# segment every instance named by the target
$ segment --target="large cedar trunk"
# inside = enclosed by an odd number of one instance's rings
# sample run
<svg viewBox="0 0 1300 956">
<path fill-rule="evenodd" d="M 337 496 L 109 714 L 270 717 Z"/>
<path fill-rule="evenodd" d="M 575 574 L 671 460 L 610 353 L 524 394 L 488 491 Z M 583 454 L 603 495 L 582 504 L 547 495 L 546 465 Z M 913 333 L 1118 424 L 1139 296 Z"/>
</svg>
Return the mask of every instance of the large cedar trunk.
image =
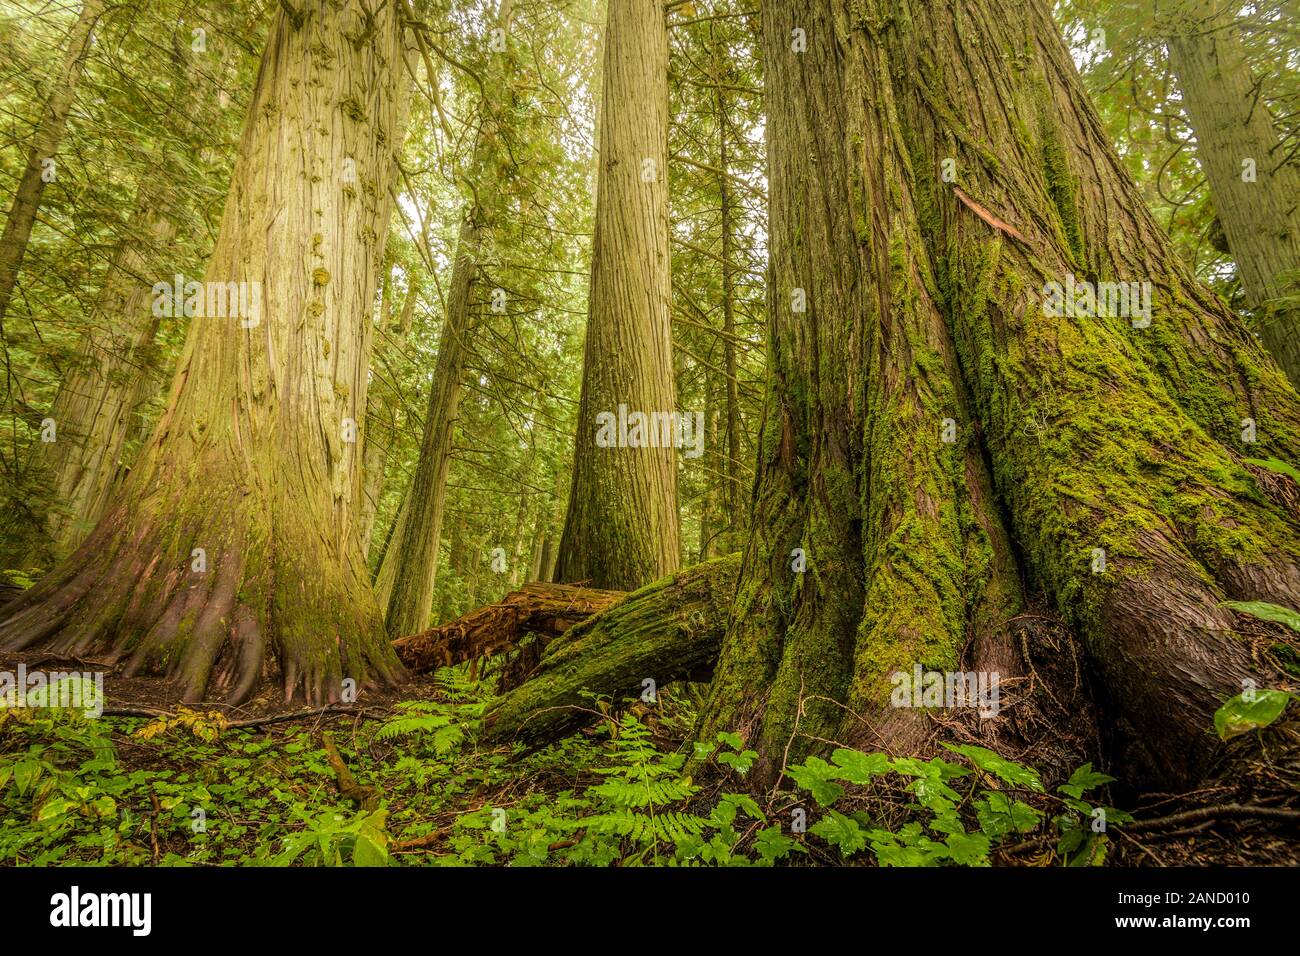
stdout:
<svg viewBox="0 0 1300 956">
<path fill-rule="evenodd" d="M 264 678 L 277 680 L 285 693 L 315 702 L 340 697 L 345 680 L 394 680 L 402 670 L 384 637 L 357 535 L 358 444 L 351 440 L 361 415 L 365 328 L 390 211 L 389 178 L 402 137 L 397 100 L 403 79 L 401 28 L 395 6 L 314 0 L 278 10 L 255 88 L 217 241 L 204 278 L 209 282 L 261 283 L 261 310 L 193 318 L 167 409 L 123 490 L 82 547 L 9 608 L 0 630 L 0 645 L 12 650 L 37 645 L 54 653 L 96 654 L 125 662 L 128 672 L 161 672 L 180 682 L 188 700 L 223 693 L 232 701 L 246 698 Z"/>
<path fill-rule="evenodd" d="M 737 593 L 704 728 L 744 730 L 771 775 L 782 758 L 828 740 L 904 748 L 917 733 L 916 711 L 889 707 L 890 673 L 1007 659 L 1008 624 L 1030 589 L 1042 591 L 1088 650 L 1104 698 L 1118 766 L 1136 784 L 1183 784 L 1204 772 L 1216 755 L 1211 714 L 1249 678 L 1261 686 L 1287 686 L 1285 674 L 1243 639 L 1225 597 L 1300 606 L 1300 523 L 1271 478 L 1243 463 L 1243 456 L 1297 459 L 1300 401 L 1245 328 L 1175 257 L 1105 137 L 1044 2 L 966 0 L 942 6 L 895 0 L 769 0 L 764 4 L 771 236 L 769 288 L 770 394 L 760 442 L 757 483 Z M 1048 315 L 1047 283 L 1078 279 L 1150 282 L 1154 291 L 1150 326 L 1127 316 Z"/>
<path fill-rule="evenodd" d="M 1169 22 L 1168 49 L 1197 145 L 1197 155 L 1210 187 L 1213 204 L 1251 307 L 1258 311 L 1260 337 L 1296 386 L 1300 388 L 1300 310 L 1294 303 L 1300 292 L 1300 169 L 1284 155 L 1268 108 L 1261 100 L 1233 14 L 1236 8 L 1223 0 L 1187 0 Z"/>
<path fill-rule="evenodd" d="M 596 213 L 583 375 L 570 497 L 555 576 L 558 581 L 585 582 L 597 587 L 631 590 L 674 570 L 680 562 L 675 450 L 670 447 L 598 447 L 598 414 L 616 415 L 621 404 L 630 412 L 665 414 L 676 410 L 669 308 L 670 293 L 667 190 L 667 39 L 663 5 L 655 0 L 610 0 L 606 32 L 602 95 L 599 110 L 599 160 Z"/>
</svg>

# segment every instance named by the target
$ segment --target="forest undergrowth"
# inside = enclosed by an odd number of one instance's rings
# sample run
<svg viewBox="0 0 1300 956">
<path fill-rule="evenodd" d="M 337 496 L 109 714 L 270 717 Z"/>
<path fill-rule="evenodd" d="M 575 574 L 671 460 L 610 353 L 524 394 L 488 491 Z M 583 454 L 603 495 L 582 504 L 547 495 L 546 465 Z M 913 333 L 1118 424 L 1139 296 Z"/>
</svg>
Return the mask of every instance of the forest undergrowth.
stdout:
<svg viewBox="0 0 1300 956">
<path fill-rule="evenodd" d="M 476 734 L 493 699 L 497 662 L 471 675 L 471 664 L 439 670 L 422 699 L 331 709 L 291 721 L 279 716 L 238 720 L 214 710 L 180 708 L 157 716 L 86 716 L 79 710 L 33 707 L 0 709 L 0 860 L 12 865 L 341 866 L 756 866 L 789 865 L 971 866 L 1008 865 L 1055 866 L 1189 862 L 1274 851 L 1282 863 L 1292 851 L 1266 828 L 1267 807 L 1236 815 L 1229 801 L 1181 811 L 1172 800 L 1156 800 L 1128 809 L 1112 805 L 1123 788 L 1087 761 L 1068 771 L 1037 768 L 966 740 L 963 724 L 935 717 L 937 752 L 927 760 L 842 747 L 785 767 L 775 787 L 756 793 L 745 778 L 756 756 L 730 731 L 705 744 L 692 740 L 705 685 L 682 683 L 667 686 L 649 703 L 591 699 L 593 728 L 527 754 L 519 746 L 479 747 Z M 1268 713 L 1288 704 L 1285 697 L 1227 701 L 1218 721 L 1234 733 L 1262 732 Z"/>
</svg>

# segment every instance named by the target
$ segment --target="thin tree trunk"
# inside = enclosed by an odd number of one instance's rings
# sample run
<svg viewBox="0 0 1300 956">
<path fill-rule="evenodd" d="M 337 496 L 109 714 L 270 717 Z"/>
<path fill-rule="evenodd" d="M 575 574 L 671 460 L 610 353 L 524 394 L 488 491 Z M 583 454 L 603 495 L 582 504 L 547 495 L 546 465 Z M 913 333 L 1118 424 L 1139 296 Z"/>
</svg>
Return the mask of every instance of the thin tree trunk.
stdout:
<svg viewBox="0 0 1300 956">
<path fill-rule="evenodd" d="M 1285 159 L 1270 113 L 1257 90 L 1231 4 L 1218 0 L 1191 0 L 1183 8 L 1167 44 L 1197 145 L 1197 156 L 1208 180 L 1213 204 L 1237 267 L 1248 303 L 1258 314 L 1257 325 L 1262 340 L 1296 387 L 1300 387 L 1300 251 L 1300 168 Z"/>
<path fill-rule="evenodd" d="M 359 419 L 365 324 L 391 210 L 389 179 L 402 138 L 397 104 L 403 77 L 401 24 L 394 6 L 314 0 L 278 8 L 255 86 L 218 238 L 205 275 L 208 304 L 225 283 L 247 283 L 237 314 L 206 314 L 192 322 L 167 409 L 122 492 L 80 549 L 9 607 L 0 626 L 0 646 L 13 650 L 37 645 L 54 653 L 101 656 L 125 662 L 127 673 L 162 673 L 177 681 L 190 701 L 219 690 L 231 701 L 245 700 L 266 678 L 311 703 L 339 698 L 349 677 L 359 684 L 397 679 L 402 670 L 385 638 L 360 548 L 356 508 L 359 474 L 356 445 L 348 443 L 345 419 Z"/>
<path fill-rule="evenodd" d="M 667 42 L 663 5 L 655 0 L 611 0 L 608 11 L 599 133 L 600 159 L 583 376 L 570 498 L 556 574 L 558 579 L 629 591 L 677 568 L 681 556 L 676 486 L 676 455 L 673 447 L 601 447 L 597 442 L 602 416 L 616 416 L 623 405 L 629 414 L 664 415 L 676 411 L 669 309 L 670 291 L 666 173 L 667 131 Z"/>
<path fill-rule="evenodd" d="M 484 183 L 474 182 L 474 199 L 467 205 L 458 236 L 445 317 L 439 340 L 438 358 L 426 413 L 417 468 L 397 527 L 396 538 L 386 553 L 377 578 L 378 596 L 386 610 L 385 621 L 391 635 L 399 636 L 424 629 L 429 623 L 436 580 L 439 545 L 456 417 L 462 390 L 462 378 L 475 326 L 471 305 L 472 293 L 478 273 L 480 249 L 491 212 L 490 203 L 479 200 L 488 191 Z M 474 146 L 471 168 L 473 177 L 483 176 L 488 168 L 490 138 L 482 131 L 499 122 L 491 109 L 497 105 L 480 100 L 478 111 L 479 127 Z M 512 17 L 511 0 L 502 0 L 497 19 L 500 29 L 508 31 Z M 497 54 L 503 76 L 506 70 L 504 54 Z"/>
<path fill-rule="evenodd" d="M 391 401 L 383 400 L 369 411 L 365 437 L 365 448 L 363 466 L 363 491 L 360 506 L 360 533 L 363 550 L 368 553 L 370 546 L 379 499 L 383 491 L 391 439 L 397 427 L 396 409 Z M 408 338 L 413 322 L 414 309 L 420 292 L 419 281 L 412 276 L 398 325 L 391 328 L 388 323 L 390 305 L 386 301 L 381 310 L 381 327 L 388 333 L 384 342 L 387 351 L 400 353 Z"/>
<path fill-rule="evenodd" d="M 718 183 L 720 195 L 721 229 L 721 265 L 723 301 L 723 339 L 726 410 L 726 460 L 723 472 L 726 477 L 723 498 L 727 520 L 721 550 L 730 552 L 734 545 L 733 530 L 740 512 L 740 485 L 738 471 L 740 456 L 740 432 L 735 323 L 735 281 L 733 260 L 734 230 L 734 199 L 731 188 L 727 106 L 721 76 L 715 76 L 715 100 L 719 133 L 719 162 Z M 715 63 L 721 64 L 725 50 L 718 49 Z"/>
<path fill-rule="evenodd" d="M 59 69 L 50 80 L 51 89 L 36 127 L 30 151 L 0 238 L 0 324 L 5 320 L 48 176 L 46 163 L 55 159 L 67 119 L 91 44 L 92 33 L 106 5 L 104 0 L 86 0 L 77 21 L 70 32 L 67 49 Z M 57 165 L 52 171 L 57 175 Z"/>
<path fill-rule="evenodd" d="M 478 268 L 478 256 L 483 230 L 476 204 L 461 226 L 446 304 L 447 313 L 439 339 L 439 347 L 416 471 L 402 509 L 393 540 L 384 557 L 377 580 L 378 596 L 386 601 L 386 626 L 394 637 L 416 632 L 428 626 L 436 578 L 438 550 L 452 450 L 452 443 L 472 325 L 471 293 Z"/>
</svg>

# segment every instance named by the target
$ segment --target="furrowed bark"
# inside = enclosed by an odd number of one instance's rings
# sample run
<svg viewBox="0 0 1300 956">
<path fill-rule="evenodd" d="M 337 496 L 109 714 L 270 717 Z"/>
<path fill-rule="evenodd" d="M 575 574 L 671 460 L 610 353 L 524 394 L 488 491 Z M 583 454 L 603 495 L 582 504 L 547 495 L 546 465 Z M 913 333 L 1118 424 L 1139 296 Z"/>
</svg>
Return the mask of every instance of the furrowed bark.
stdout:
<svg viewBox="0 0 1300 956">
<path fill-rule="evenodd" d="M 1273 486 L 1255 479 L 1242 455 L 1296 458 L 1300 402 L 1245 327 L 1180 264 L 1107 142 L 1045 3 L 971 0 L 940 8 L 897 0 L 867 2 L 770 0 L 764 7 L 772 215 L 769 302 L 772 386 L 761 442 L 751 537 L 704 730 L 742 728 L 768 764 L 798 738 L 844 739 L 858 725 L 885 746 L 907 746 L 914 712 L 883 707 L 889 673 L 915 664 L 947 671 L 960 659 L 969 620 L 988 622 L 973 646 L 1008 640 L 1003 624 L 1022 600 L 1017 563 L 1085 643 L 1105 698 L 1118 770 L 1138 787 L 1181 785 L 1197 780 L 1220 754 L 1211 732 L 1213 710 L 1248 678 L 1263 686 L 1290 686 L 1280 667 L 1253 654 L 1221 600 L 1250 597 L 1300 607 L 1300 522 Z M 1152 312 L 1050 312 L 1049 282 L 1150 282 Z M 959 437 L 951 445 L 938 439 L 942 418 L 951 418 Z M 790 573 L 796 548 L 807 556 L 807 573 Z"/>
<path fill-rule="evenodd" d="M 592 706 L 592 694 L 612 697 L 616 703 L 626 697 L 639 698 L 646 689 L 645 680 L 654 680 L 656 689 L 676 679 L 700 679 L 710 672 L 718 652 L 735 586 L 739 555 L 734 554 L 681 570 L 622 598 L 607 609 L 574 626 L 548 645 L 537 668 L 522 685 L 509 692 L 486 719 L 483 740 L 490 744 L 519 740 L 531 746 L 555 740 L 601 718 Z"/>
<path fill-rule="evenodd" d="M 849 27 L 839 4 L 772 3 L 764 9 L 770 180 L 769 395 L 759 443 L 758 478 L 737 597 L 701 733 L 740 729 L 760 754 L 755 773 L 770 781 L 787 755 L 792 758 L 828 739 L 906 750 L 923 730 L 920 712 L 889 709 L 892 673 L 959 668 L 968 639 L 1006 643 L 1006 630 L 990 633 L 1020 608 L 1017 569 L 995 503 L 932 274 L 907 181 L 909 169 L 883 50 Z M 806 31 L 807 52 L 792 50 L 796 29 Z M 839 43 L 848 49 L 843 59 L 832 55 Z"/>
<path fill-rule="evenodd" d="M 676 410 L 669 308 L 670 292 L 667 190 L 667 36 L 663 6 L 655 0 L 610 0 L 606 33 L 603 85 L 599 116 L 600 160 L 583 375 L 569 504 L 555 575 L 558 580 L 624 590 L 637 588 L 676 568 L 680 561 L 675 450 L 671 447 L 599 447 L 597 415 L 617 415 L 621 405 L 630 413 L 665 415 Z M 640 436 L 647 442 L 651 426 L 647 423 Z"/>
<path fill-rule="evenodd" d="M 1258 444 L 1291 461 L 1299 450 L 1296 395 L 1241 322 L 1193 278 L 1157 227 L 1106 138 L 1044 3 L 1032 3 L 1028 19 L 1005 1 L 968 0 L 950 17 L 918 11 L 911 32 L 898 35 L 894 81 L 908 91 L 908 136 L 913 144 L 918 190 L 929 190 L 931 254 L 945 282 L 945 306 L 983 428 L 995 478 L 1032 581 L 1045 590 L 1092 654 L 1105 698 L 1119 767 L 1139 787 L 1192 784 L 1211 766 L 1219 750 L 1210 729 L 1215 708 L 1248 680 L 1275 687 L 1286 675 L 1255 656 L 1220 603 L 1224 598 L 1259 599 L 1300 607 L 1300 521 L 1256 479 L 1240 459 L 1260 452 L 1242 440 L 1245 422 L 1262 422 Z M 1050 315 L 1044 301 L 1049 285 L 1073 275 L 1095 281 L 1151 283 L 1151 313 Z M 1002 236 L 946 194 L 952 189 L 933 174 L 945 157 L 954 157 L 959 188 L 1025 237 Z M 934 59 L 954 80 L 936 90 L 901 65 L 909 55 Z M 973 89 L 1000 108 L 975 111 L 965 99 Z M 977 57 L 964 53 L 972 34 L 987 37 Z"/>
</svg>

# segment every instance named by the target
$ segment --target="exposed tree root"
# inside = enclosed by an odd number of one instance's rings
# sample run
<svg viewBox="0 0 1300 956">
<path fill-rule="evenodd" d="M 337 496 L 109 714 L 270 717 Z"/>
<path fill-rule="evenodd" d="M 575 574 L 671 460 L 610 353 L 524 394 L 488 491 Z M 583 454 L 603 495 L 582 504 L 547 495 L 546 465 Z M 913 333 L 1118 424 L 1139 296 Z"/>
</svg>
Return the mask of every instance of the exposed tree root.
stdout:
<svg viewBox="0 0 1300 956">
<path fill-rule="evenodd" d="M 342 796 L 357 805 L 359 809 L 369 811 L 377 807 L 382 794 L 378 788 L 360 784 L 343 759 L 335 743 L 331 732 L 325 731 L 321 737 L 327 760 L 335 774 L 339 791 Z"/>
<path fill-rule="evenodd" d="M 92 652 L 126 676 L 159 674 L 178 684 L 187 703 L 222 698 L 227 705 L 241 704 L 269 681 L 277 681 L 286 701 L 297 699 L 313 707 L 341 700 L 346 677 L 362 683 L 394 684 L 403 671 L 383 636 L 377 611 L 366 587 L 359 556 L 320 555 L 314 536 L 261 496 L 213 483 L 186 493 L 164 483 L 132 508 L 121 507 L 107 517 L 75 553 L 5 608 L 0 618 L 0 648 L 13 652 L 36 648 L 63 657 L 82 657 Z"/>
</svg>

